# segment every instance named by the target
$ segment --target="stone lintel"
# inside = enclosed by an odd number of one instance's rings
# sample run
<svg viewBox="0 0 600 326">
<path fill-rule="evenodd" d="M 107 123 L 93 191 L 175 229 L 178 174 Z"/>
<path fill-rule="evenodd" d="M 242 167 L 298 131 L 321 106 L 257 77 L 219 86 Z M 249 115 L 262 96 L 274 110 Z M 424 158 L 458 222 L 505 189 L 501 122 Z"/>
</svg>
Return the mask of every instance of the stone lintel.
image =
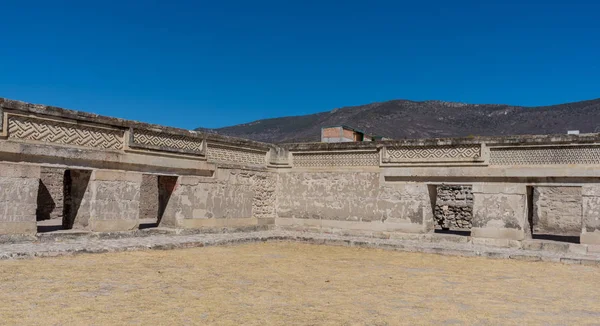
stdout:
<svg viewBox="0 0 600 326">
<path fill-rule="evenodd" d="M 142 182 L 142 173 L 129 171 L 109 170 L 94 170 L 92 176 L 92 180 L 99 181 L 120 181 L 140 183 Z"/>
</svg>

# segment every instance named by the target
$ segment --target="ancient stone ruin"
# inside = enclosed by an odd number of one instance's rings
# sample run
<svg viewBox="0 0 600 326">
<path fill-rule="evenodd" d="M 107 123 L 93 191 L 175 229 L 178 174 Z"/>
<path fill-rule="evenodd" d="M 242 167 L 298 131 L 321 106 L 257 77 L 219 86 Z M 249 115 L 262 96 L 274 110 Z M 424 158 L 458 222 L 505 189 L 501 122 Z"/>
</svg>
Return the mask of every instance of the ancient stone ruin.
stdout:
<svg viewBox="0 0 600 326">
<path fill-rule="evenodd" d="M 37 234 L 48 222 L 57 228 L 96 232 L 131 231 L 145 226 L 206 231 L 276 229 L 391 238 L 400 234 L 433 234 L 443 229 L 465 229 L 472 239 L 522 241 L 539 235 L 576 236 L 584 244 L 600 244 L 600 135 L 574 135 L 489 137 L 384 141 L 379 142 L 270 144 L 101 116 L 0 98 L 0 234 Z"/>
<path fill-rule="evenodd" d="M 472 187 L 463 185 L 442 185 L 437 187 L 437 197 L 434 214 L 436 222 L 442 229 L 469 229 L 472 227 L 473 207 L 473 200 Z"/>
</svg>

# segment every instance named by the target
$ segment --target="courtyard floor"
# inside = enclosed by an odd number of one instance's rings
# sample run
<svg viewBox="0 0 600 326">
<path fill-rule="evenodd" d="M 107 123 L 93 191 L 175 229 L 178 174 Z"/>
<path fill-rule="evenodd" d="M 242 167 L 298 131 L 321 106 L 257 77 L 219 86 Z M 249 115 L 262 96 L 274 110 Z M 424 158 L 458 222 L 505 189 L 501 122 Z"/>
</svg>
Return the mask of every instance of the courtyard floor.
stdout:
<svg viewBox="0 0 600 326">
<path fill-rule="evenodd" d="M 139 251 L 0 261 L 0 325 L 99 325 L 116 324 L 165 325 L 184 324 L 277 325 L 332 325 L 467 324 L 495 325 L 500 324 L 600 324 L 600 271 L 597 267 L 540 262 L 489 259 L 478 257 L 459 257 L 358 248 L 290 243 L 257 243 L 231 246 L 155 251 Z"/>
</svg>

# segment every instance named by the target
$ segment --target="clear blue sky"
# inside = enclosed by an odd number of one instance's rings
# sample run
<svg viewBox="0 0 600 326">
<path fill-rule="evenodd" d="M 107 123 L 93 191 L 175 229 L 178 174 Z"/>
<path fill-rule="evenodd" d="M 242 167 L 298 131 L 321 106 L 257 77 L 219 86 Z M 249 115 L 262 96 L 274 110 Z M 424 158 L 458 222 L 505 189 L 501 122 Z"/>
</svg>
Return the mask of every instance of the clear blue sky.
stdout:
<svg viewBox="0 0 600 326">
<path fill-rule="evenodd" d="M 529 106 L 554 104 L 600 97 L 600 1 L 505 0 L 477 1 L 326 1 L 259 1 L 42 1 L 4 0 L 0 6 L 2 21 L 0 51 L 0 96 L 184 128 L 225 126 L 263 118 L 312 113 L 347 106 L 394 99 L 428 100 L 433 99 L 474 103 L 503 103 Z"/>
</svg>

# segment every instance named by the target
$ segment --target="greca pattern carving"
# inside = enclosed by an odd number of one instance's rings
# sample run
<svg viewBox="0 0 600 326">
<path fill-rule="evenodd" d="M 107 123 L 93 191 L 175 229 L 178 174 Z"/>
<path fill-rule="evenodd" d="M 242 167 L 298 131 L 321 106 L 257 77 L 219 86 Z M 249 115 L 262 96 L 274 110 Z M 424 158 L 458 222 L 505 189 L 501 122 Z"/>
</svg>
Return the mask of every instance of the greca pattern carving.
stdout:
<svg viewBox="0 0 600 326">
<path fill-rule="evenodd" d="M 346 153 L 293 153 L 293 167 L 317 167 L 340 166 L 379 166 L 379 156 L 377 152 L 355 152 L 357 153 L 348 152 Z"/>
<path fill-rule="evenodd" d="M 119 130 L 115 130 L 91 127 L 92 126 L 64 123 L 56 121 L 36 118 L 10 115 L 8 119 L 8 138 L 38 141 L 60 144 L 106 149 L 112 149 L 119 150 L 123 148 L 123 132 Z"/>
<path fill-rule="evenodd" d="M 220 146 L 216 144 L 212 144 L 208 143 L 206 156 L 208 161 L 230 163 L 236 163 L 254 165 L 266 165 L 266 151 L 263 153 L 258 151 L 242 149 L 243 148 L 233 148 L 225 146 Z"/>
<path fill-rule="evenodd" d="M 186 151 L 201 153 L 203 149 L 203 144 L 202 139 L 184 136 L 150 131 L 144 131 L 134 130 L 133 135 L 133 142 L 137 144 L 144 145 L 181 150 Z"/>
<path fill-rule="evenodd" d="M 569 164 L 600 164 L 600 146 L 555 146 L 551 147 L 514 148 L 492 148 L 490 152 L 490 164 L 495 165 L 546 165 Z"/>
<path fill-rule="evenodd" d="M 476 158 L 481 156 L 481 146 L 422 146 L 424 147 L 416 146 L 392 146 L 387 148 L 387 157 L 392 160 L 416 160 L 421 159 L 425 160 L 436 159 L 461 159 Z"/>
</svg>

